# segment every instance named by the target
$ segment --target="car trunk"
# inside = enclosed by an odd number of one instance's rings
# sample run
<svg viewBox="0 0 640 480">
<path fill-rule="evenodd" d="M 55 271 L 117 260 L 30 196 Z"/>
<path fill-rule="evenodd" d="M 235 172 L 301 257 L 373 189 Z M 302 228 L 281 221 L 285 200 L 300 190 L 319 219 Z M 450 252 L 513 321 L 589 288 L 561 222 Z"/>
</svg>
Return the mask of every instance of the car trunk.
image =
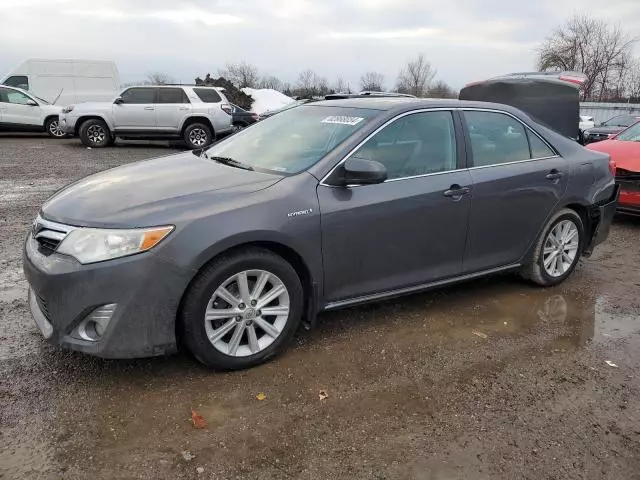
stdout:
<svg viewBox="0 0 640 480">
<path fill-rule="evenodd" d="M 567 137 L 578 140 L 579 134 L 579 90 L 575 84 L 553 78 L 523 78 L 515 77 L 502 77 L 468 85 L 461 90 L 459 96 L 459 100 L 467 100 L 491 102 L 509 105 L 520 109 L 534 118 L 539 122 Z"/>
</svg>

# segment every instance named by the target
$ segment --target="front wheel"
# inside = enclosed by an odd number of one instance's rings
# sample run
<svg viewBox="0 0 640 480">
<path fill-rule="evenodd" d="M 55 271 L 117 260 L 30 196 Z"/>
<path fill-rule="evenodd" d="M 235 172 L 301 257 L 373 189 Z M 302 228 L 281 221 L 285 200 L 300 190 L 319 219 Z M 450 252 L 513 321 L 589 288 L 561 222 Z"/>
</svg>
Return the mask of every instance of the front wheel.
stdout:
<svg viewBox="0 0 640 480">
<path fill-rule="evenodd" d="M 194 123 L 187 126 L 184 131 L 184 140 L 189 149 L 193 149 L 204 148 L 213 142 L 213 134 L 210 127 L 201 123 Z"/>
<path fill-rule="evenodd" d="M 66 136 L 66 133 L 61 129 L 58 117 L 54 117 L 47 120 L 45 124 L 45 129 L 47 133 L 50 137 L 57 138 L 62 138 Z"/>
<path fill-rule="evenodd" d="M 555 214 L 547 223 L 536 243 L 531 262 L 523 268 L 522 275 L 526 278 L 541 286 L 552 286 L 561 283 L 569 277 L 577 265 L 580 255 L 584 247 L 584 225 L 581 218 L 573 209 L 563 209 Z"/>
<path fill-rule="evenodd" d="M 80 128 L 79 135 L 82 143 L 87 147 L 98 148 L 105 147 L 111 144 L 112 140 L 112 137 L 108 127 L 104 121 L 97 119 L 90 119 L 83 123 Z"/>
<path fill-rule="evenodd" d="M 223 256 L 205 267 L 198 275 L 189 288 L 183 303 L 180 320 L 182 325 L 184 342 L 197 359 L 209 367 L 221 370 L 232 370 L 246 368 L 263 363 L 281 351 L 297 330 L 302 316 L 303 304 L 303 289 L 299 278 L 293 267 L 281 257 L 267 250 L 251 248 L 229 256 Z"/>
</svg>

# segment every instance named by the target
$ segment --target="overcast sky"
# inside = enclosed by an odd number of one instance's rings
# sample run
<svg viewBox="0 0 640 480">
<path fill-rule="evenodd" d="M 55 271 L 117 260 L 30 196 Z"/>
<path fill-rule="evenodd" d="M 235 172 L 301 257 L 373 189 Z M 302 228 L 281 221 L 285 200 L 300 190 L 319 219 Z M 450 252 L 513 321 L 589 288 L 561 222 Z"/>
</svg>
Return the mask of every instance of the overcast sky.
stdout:
<svg viewBox="0 0 640 480">
<path fill-rule="evenodd" d="M 551 30 L 575 12 L 587 13 L 619 25 L 630 34 L 640 34 L 640 0 L 439 0 L 103 0 L 96 2 L 81 0 L 0 0 L 0 77 L 4 75 L 26 58 L 80 58 L 115 60 L 123 83 L 142 80 L 148 71 L 168 72 L 176 81 L 192 82 L 196 75 L 213 74 L 228 61 L 243 60 L 256 65 L 262 73 L 275 75 L 293 83 L 302 69 L 311 68 L 332 81 L 340 74 L 357 89 L 361 73 L 370 69 L 384 74 L 387 88 L 393 86 L 399 69 L 406 60 L 423 51 L 438 71 L 438 77 L 459 88 L 468 82 L 510 72 L 531 70 L 534 66 L 535 47 Z"/>
</svg>

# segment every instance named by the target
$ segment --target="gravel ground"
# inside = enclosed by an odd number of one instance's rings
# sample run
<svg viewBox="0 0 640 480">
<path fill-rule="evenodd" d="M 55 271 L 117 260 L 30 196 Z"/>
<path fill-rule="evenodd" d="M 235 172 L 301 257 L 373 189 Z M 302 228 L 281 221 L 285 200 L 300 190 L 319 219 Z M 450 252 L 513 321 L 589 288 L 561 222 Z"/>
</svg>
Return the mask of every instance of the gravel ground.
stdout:
<svg viewBox="0 0 640 480">
<path fill-rule="evenodd" d="M 0 136 L 0 465 L 0 479 L 136 479 L 317 478 L 522 479 L 640 479 L 640 220 L 617 218 L 608 241 L 561 286 L 548 289 L 535 288 L 513 276 L 507 275 L 369 306 L 322 315 L 317 329 L 300 333 L 291 349 L 269 364 L 248 371 L 222 374 L 209 372 L 187 355 L 132 361 L 108 361 L 59 350 L 45 343 L 32 322 L 25 299 L 27 287 L 21 271 L 21 241 L 40 205 L 55 190 L 76 179 L 110 167 L 176 151 L 165 144 L 129 143 L 105 150 L 85 150 L 77 140 L 54 141 L 41 136 Z M 190 421 L 192 407 L 208 421 L 207 429 L 194 429 Z"/>
</svg>

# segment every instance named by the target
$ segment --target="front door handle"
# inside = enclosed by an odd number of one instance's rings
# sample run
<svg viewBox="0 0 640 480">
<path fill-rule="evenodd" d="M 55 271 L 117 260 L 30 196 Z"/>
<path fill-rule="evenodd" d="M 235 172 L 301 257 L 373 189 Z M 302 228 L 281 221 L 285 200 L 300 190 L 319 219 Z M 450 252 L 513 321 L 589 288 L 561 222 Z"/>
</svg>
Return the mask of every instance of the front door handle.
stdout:
<svg viewBox="0 0 640 480">
<path fill-rule="evenodd" d="M 556 180 L 562 177 L 563 175 L 564 174 L 556 169 L 552 169 L 546 176 L 546 179 L 552 180 Z"/>
<path fill-rule="evenodd" d="M 461 187 L 461 186 L 457 184 L 452 184 L 449 189 L 443 192 L 443 195 L 449 197 L 460 198 L 460 197 L 469 193 L 470 189 L 469 187 Z"/>
<path fill-rule="evenodd" d="M 154 110 L 154 107 L 144 107 L 144 110 Z"/>
</svg>

